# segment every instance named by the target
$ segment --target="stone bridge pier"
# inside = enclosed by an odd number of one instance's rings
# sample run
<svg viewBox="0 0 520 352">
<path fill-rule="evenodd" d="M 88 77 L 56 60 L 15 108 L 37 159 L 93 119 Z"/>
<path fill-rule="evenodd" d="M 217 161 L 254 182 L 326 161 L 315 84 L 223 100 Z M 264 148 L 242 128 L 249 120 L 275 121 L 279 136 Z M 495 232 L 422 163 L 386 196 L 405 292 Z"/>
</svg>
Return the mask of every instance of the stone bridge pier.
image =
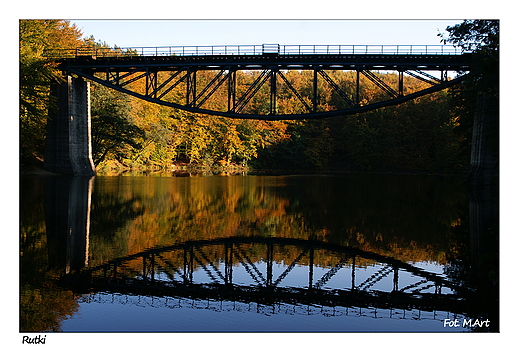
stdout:
<svg viewBox="0 0 520 352">
<path fill-rule="evenodd" d="M 75 78 L 67 76 L 65 82 L 60 84 L 51 84 L 51 96 L 56 97 L 56 104 L 50 104 L 47 126 L 47 133 L 44 156 L 44 168 L 49 171 L 74 176 L 92 176 L 96 174 L 92 158 L 90 102 L 90 83 L 81 78 Z"/>
</svg>

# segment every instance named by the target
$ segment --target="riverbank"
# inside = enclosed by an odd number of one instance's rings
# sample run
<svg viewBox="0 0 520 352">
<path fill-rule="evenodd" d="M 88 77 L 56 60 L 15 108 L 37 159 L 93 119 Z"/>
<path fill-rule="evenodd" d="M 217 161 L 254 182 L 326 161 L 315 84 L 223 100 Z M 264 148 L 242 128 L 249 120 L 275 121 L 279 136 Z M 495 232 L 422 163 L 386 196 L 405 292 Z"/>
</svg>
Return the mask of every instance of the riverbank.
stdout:
<svg viewBox="0 0 520 352">
<path fill-rule="evenodd" d="M 465 173 L 450 172 L 439 173 L 390 171 L 382 172 L 371 171 L 367 172 L 347 170 L 288 170 L 266 169 L 255 169 L 238 164 L 232 163 L 228 165 L 220 165 L 216 164 L 209 166 L 201 164 L 176 163 L 169 165 L 153 165 L 149 166 L 139 165 L 128 167 L 114 160 L 104 163 L 96 168 L 97 174 L 101 176 L 116 176 L 124 174 L 143 175 L 162 173 L 170 173 L 174 176 L 181 177 L 200 175 L 206 176 L 223 174 L 230 175 L 252 174 L 257 175 L 270 176 L 294 174 L 303 175 L 313 175 L 317 174 L 324 175 L 370 174 L 421 175 L 454 176 L 466 177 Z M 20 165 L 20 175 L 25 176 L 58 176 L 61 175 L 44 169 L 42 160 L 36 158 Z"/>
<path fill-rule="evenodd" d="M 58 176 L 59 174 L 43 169 L 43 160 L 36 158 L 30 159 L 32 160 L 25 161 L 20 164 L 20 175 L 23 176 L 27 175 L 36 176 Z"/>
<path fill-rule="evenodd" d="M 204 165 L 180 163 L 168 165 L 150 165 L 152 166 L 137 165 L 130 167 L 124 165 L 116 161 L 109 161 L 97 167 L 96 171 L 98 175 L 114 176 L 122 174 L 145 174 L 167 172 L 177 176 L 187 176 L 201 174 L 205 175 L 214 174 L 228 174 L 232 175 L 248 173 L 252 170 L 246 166 L 239 165 L 234 163 L 227 165 L 213 165 L 210 167 Z M 23 162 L 20 166 L 20 176 L 59 176 L 60 174 L 43 169 L 43 160 L 35 159 Z"/>
</svg>

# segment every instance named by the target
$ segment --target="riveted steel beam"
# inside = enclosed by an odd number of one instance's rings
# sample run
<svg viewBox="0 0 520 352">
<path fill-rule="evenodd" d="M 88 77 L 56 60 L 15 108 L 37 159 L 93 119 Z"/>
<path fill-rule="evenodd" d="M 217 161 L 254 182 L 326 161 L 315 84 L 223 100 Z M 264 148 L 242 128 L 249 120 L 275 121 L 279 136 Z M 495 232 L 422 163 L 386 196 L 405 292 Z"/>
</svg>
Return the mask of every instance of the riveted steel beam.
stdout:
<svg viewBox="0 0 520 352">
<path fill-rule="evenodd" d="M 328 46 L 325 51 L 320 47 L 306 48 L 300 47 L 296 52 L 286 45 L 273 52 L 251 51 L 227 48 L 224 52 L 199 48 L 194 52 L 161 56 L 156 53 L 148 56 L 134 52 L 126 56 L 112 56 L 94 57 L 80 56 L 59 61 L 63 71 L 75 74 L 144 100 L 191 112 L 236 118 L 274 120 L 313 119 L 352 114 L 398 104 L 448 87 L 465 79 L 466 75 L 448 80 L 447 71 L 471 71 L 470 54 L 457 54 L 449 52 L 420 52 L 400 46 L 398 52 L 389 52 L 384 48 L 362 51 L 353 48 L 352 52 Z M 280 114 L 277 108 L 278 76 L 303 106 L 302 112 L 295 114 Z M 338 108 L 334 111 L 319 111 L 319 101 L 318 78 L 323 79 L 346 103 L 347 108 Z M 362 100 L 360 88 L 360 72 L 389 96 L 388 100 L 375 102 Z M 313 71 L 308 98 L 299 92 L 283 72 L 287 70 Z M 326 73 L 330 70 L 356 71 L 355 87 L 341 87 Z M 216 94 L 226 94 L 217 90 L 227 82 L 227 106 L 220 111 L 202 108 L 207 100 Z M 429 83 L 432 87 L 405 96 L 404 73 Z M 262 111 L 249 111 L 246 107 L 268 80 L 271 80 L 266 94 L 262 94 L 268 107 Z M 375 70 L 395 71 L 399 74 L 399 87 L 392 87 L 371 71 Z M 237 89 L 237 71 L 259 71 L 253 82 L 246 87 L 242 85 Z M 215 71 L 214 80 L 199 89 L 198 71 Z M 185 92 L 173 96 L 168 94 L 178 87 Z M 428 72 L 432 71 L 440 72 L 440 80 Z M 142 82 L 133 86 L 132 82 Z"/>
</svg>

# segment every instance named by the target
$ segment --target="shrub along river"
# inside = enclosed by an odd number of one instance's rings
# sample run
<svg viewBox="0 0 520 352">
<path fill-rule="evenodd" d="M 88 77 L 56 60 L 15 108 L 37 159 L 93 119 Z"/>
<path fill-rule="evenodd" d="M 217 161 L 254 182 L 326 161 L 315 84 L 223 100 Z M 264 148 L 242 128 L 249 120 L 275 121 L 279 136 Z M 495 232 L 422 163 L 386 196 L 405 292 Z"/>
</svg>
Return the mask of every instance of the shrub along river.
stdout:
<svg viewBox="0 0 520 352">
<path fill-rule="evenodd" d="M 496 196 L 468 190 L 462 177 L 423 175 L 280 175 L 196 176 L 160 173 L 144 176 L 98 176 L 90 178 L 21 176 L 20 279 L 20 332 L 360 332 L 425 332 L 498 331 L 498 228 Z"/>
</svg>

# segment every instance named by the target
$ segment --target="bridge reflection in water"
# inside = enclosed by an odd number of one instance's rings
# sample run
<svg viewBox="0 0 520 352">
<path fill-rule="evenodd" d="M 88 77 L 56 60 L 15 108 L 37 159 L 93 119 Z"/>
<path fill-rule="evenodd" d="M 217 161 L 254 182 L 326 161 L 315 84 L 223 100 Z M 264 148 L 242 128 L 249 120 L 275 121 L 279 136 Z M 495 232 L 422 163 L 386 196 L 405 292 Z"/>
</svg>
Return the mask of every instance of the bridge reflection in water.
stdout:
<svg viewBox="0 0 520 352">
<path fill-rule="evenodd" d="M 490 221 L 481 217 L 489 212 L 485 198 L 480 197 L 471 203 L 470 264 L 475 274 L 452 265 L 444 268 L 440 265 L 425 266 L 422 262 L 412 264 L 398 259 L 354 247 L 344 246 L 340 242 L 309 240 L 285 237 L 242 236 L 200 240 L 172 240 L 189 236 L 170 236 L 172 245 L 155 246 L 140 252 L 124 249 L 118 253 L 134 253 L 115 255 L 111 249 L 105 259 L 96 252 L 99 226 L 107 224 L 96 219 L 98 225 L 90 228 L 91 208 L 95 210 L 100 201 L 94 193 L 94 178 L 45 178 L 45 210 L 49 265 L 60 270 L 62 288 L 70 288 L 79 303 L 110 303 L 152 307 L 183 308 L 197 308 L 220 312 L 232 311 L 255 312 L 267 315 L 279 314 L 298 315 L 321 314 L 327 316 L 343 315 L 378 318 L 417 319 L 434 319 L 437 329 L 443 332 L 442 320 L 464 317 L 490 319 L 491 323 L 498 324 L 498 301 L 492 288 L 485 290 L 488 280 L 476 286 L 469 276 L 478 274 L 477 279 L 488 276 L 490 271 L 481 260 L 494 250 L 486 239 L 484 231 L 475 231 Z M 34 258 L 27 255 L 22 263 L 22 271 L 29 270 Z M 80 329 L 91 328 L 100 329 L 98 315 L 94 324 L 83 324 Z M 395 330 L 418 331 L 414 326 Z M 197 325 L 195 330 L 204 329 L 204 325 Z M 193 235 L 209 237 L 209 233 Z M 475 287 L 478 291 L 469 290 L 465 287 Z M 114 242 L 114 248 L 124 242 Z M 113 324 L 125 324 L 121 319 Z M 308 331 L 317 331 L 313 325 Z M 169 331 L 177 330 L 168 325 Z M 184 311 L 179 315 L 190 315 Z"/>
<path fill-rule="evenodd" d="M 151 249 L 97 266 L 66 274 L 61 283 L 79 293 L 88 294 L 83 297 L 84 302 L 109 302 L 157 307 L 210 309 L 216 311 L 251 311 L 269 315 L 276 314 L 297 314 L 352 315 L 406 319 L 429 319 L 442 320 L 456 316 L 471 315 L 471 305 L 467 303 L 472 292 L 449 280 L 442 274 L 429 272 L 398 260 L 353 248 L 316 241 L 282 238 L 236 237 L 213 240 L 191 241 L 162 248 Z"/>
</svg>

